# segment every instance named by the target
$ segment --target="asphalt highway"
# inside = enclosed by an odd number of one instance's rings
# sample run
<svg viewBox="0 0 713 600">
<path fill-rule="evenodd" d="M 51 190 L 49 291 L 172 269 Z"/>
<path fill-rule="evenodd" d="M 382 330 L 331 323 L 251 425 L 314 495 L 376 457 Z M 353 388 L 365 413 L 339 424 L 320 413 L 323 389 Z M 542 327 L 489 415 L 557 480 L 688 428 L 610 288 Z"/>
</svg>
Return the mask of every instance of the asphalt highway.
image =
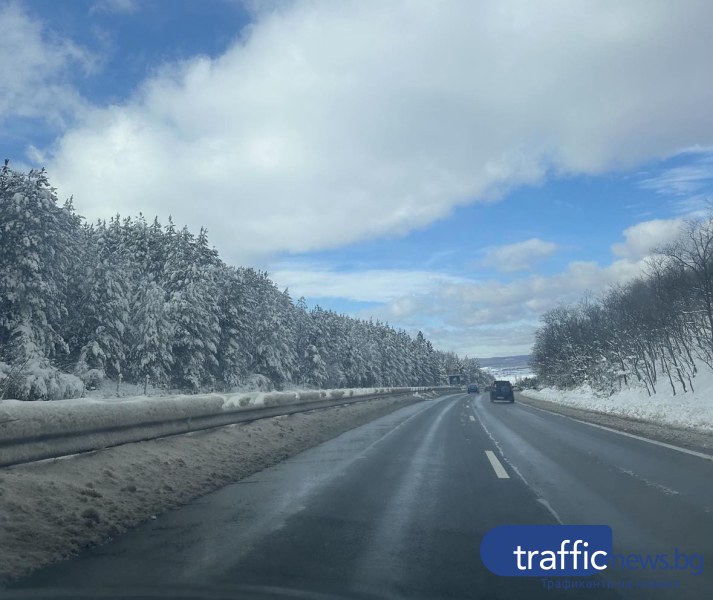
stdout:
<svg viewBox="0 0 713 600">
<path fill-rule="evenodd" d="M 495 576 L 485 569 L 479 555 L 480 539 L 493 527 L 506 524 L 607 524 L 614 530 L 614 553 L 683 553 L 713 558 L 713 460 L 630 437 L 523 405 L 491 402 L 484 396 L 457 394 L 408 406 L 169 513 L 75 559 L 43 569 L 17 585 L 17 589 L 166 589 L 230 589 L 262 589 L 274 592 L 263 597 L 430 598 L 713 598 L 713 566 L 648 572 L 608 569 L 600 578 L 602 586 L 595 590 L 548 590 L 540 578 Z M 677 585 L 674 589 L 635 589 L 642 586 Z M 620 589 L 605 589 L 605 582 Z"/>
</svg>

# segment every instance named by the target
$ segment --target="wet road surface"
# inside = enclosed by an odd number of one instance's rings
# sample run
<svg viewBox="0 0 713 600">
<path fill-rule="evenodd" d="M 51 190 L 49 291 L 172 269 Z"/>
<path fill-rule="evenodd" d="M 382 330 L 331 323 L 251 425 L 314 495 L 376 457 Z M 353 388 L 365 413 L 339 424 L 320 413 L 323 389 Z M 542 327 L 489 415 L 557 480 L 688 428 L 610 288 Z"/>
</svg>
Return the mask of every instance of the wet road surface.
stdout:
<svg viewBox="0 0 713 600">
<path fill-rule="evenodd" d="M 681 589 L 620 591 L 602 590 L 546 591 L 539 578 L 504 578 L 488 573 L 479 557 L 479 541 L 488 530 L 502 524 L 608 524 L 614 529 L 614 553 L 688 551 L 713 556 L 713 462 L 580 423 L 520 404 L 489 403 L 486 396 L 457 394 L 403 408 L 167 514 L 73 560 L 43 569 L 19 584 L 18 588 L 163 588 L 196 586 L 269 586 L 349 597 L 408 598 L 533 598 L 586 597 L 607 598 L 701 598 L 713 589 L 710 572 L 693 577 L 688 571 L 659 573 L 606 572 L 605 580 L 681 580 Z"/>
</svg>

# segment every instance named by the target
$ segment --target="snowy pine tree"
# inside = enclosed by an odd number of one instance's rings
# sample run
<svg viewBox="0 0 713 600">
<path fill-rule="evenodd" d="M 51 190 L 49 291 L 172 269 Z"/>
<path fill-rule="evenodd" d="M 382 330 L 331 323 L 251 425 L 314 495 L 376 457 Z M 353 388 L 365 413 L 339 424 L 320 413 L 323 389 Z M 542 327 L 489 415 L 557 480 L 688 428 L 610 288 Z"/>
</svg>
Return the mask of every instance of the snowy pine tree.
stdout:
<svg viewBox="0 0 713 600">
<path fill-rule="evenodd" d="M 218 265 L 215 253 L 208 248 L 204 229 L 197 241 L 185 227 L 179 235 L 171 235 L 165 270 L 168 297 L 166 311 L 171 324 L 171 339 L 174 362 L 172 373 L 172 381 L 176 386 L 198 391 L 204 386 L 213 384 L 219 364 L 217 355 L 220 333 L 216 276 Z"/>
<path fill-rule="evenodd" d="M 174 361 L 171 344 L 172 337 L 171 324 L 167 315 L 164 290 L 153 280 L 148 280 L 136 291 L 131 316 L 129 339 L 129 374 L 134 381 L 141 381 L 148 377 L 148 381 L 155 386 L 165 386 L 169 384 L 172 366 Z"/>
<path fill-rule="evenodd" d="M 219 271 L 219 324 L 220 332 L 218 348 L 218 371 L 220 380 L 230 389 L 240 385 L 248 376 L 248 368 L 253 359 L 247 340 L 251 330 L 251 316 L 255 311 L 254 302 L 246 288 L 244 273 L 240 270 L 228 266 Z"/>
<path fill-rule="evenodd" d="M 446 367 L 478 370 L 476 362 L 457 365 L 455 355 L 436 352 L 420 331 L 416 338 L 377 321 L 364 321 L 317 307 L 309 311 L 303 299 L 294 304 L 287 291 L 281 292 L 263 271 L 225 266 L 209 243 L 205 228 L 196 237 L 185 228 L 178 233 L 171 217 L 163 228 L 156 217 L 149 226 L 144 217 L 115 219 L 88 226 L 75 214 L 70 200 L 61 208 L 43 170 L 17 173 L 5 165 L 0 174 L 0 398 L 49 399 L 76 396 L 83 392 L 82 381 L 61 371 L 75 371 L 90 385 L 99 385 L 104 377 L 143 383 L 147 375 L 152 384 L 199 392 L 206 389 L 231 389 L 248 383 L 255 377 L 267 386 L 282 388 L 293 383 L 313 387 L 427 385 L 444 383 Z M 680 362 L 673 365 L 681 382 L 690 368 Z M 680 335 L 667 343 L 682 346 Z"/>
<path fill-rule="evenodd" d="M 76 393 L 82 388 L 80 383 L 62 374 L 50 363 L 66 354 L 68 347 L 62 335 L 62 326 L 67 316 L 66 299 L 67 282 L 71 258 L 74 254 L 73 235 L 79 228 L 79 219 L 74 213 L 70 203 L 60 208 L 44 171 L 30 171 L 27 175 L 11 170 L 6 162 L 0 171 L 0 295 L 0 359 L 9 365 L 3 386 L 3 394 L 21 398 L 53 399 Z"/>
<path fill-rule="evenodd" d="M 78 326 L 78 339 L 80 344 L 75 371 L 87 384 L 95 385 L 106 376 L 115 378 L 121 373 L 126 359 L 124 340 L 129 321 L 130 280 L 127 266 L 122 255 L 122 238 L 118 216 L 110 221 L 109 228 L 103 222 L 91 230 L 87 240 L 89 250 L 85 255 L 85 277 L 81 284 L 81 304 L 77 307 L 81 312 L 81 322 Z"/>
</svg>

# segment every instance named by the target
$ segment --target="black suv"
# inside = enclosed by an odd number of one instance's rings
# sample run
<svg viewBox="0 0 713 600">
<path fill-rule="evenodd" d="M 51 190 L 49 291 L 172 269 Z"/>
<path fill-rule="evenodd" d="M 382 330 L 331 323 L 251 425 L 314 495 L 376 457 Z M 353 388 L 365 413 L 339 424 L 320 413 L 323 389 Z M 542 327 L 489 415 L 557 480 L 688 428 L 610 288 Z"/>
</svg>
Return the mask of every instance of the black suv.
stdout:
<svg viewBox="0 0 713 600">
<path fill-rule="evenodd" d="M 491 402 L 495 402 L 495 400 L 504 400 L 513 403 L 514 401 L 514 394 L 512 386 L 509 381 L 494 381 L 490 390 L 490 398 Z"/>
<path fill-rule="evenodd" d="M 468 394 L 473 393 L 478 394 L 479 392 L 478 386 L 475 384 L 471 384 L 473 383 L 469 384 L 467 388 L 467 392 Z"/>
</svg>

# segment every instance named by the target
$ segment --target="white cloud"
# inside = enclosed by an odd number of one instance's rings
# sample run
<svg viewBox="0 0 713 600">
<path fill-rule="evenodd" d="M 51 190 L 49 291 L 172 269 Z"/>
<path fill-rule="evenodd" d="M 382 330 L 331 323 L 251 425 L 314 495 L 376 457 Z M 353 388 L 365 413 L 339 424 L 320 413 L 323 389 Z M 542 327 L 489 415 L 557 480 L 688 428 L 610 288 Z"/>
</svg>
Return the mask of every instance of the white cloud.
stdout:
<svg viewBox="0 0 713 600">
<path fill-rule="evenodd" d="M 106 13 L 129 14 L 136 12 L 139 8 L 138 2 L 135 0 L 98 0 L 93 4 L 89 10 L 90 14 L 99 13 Z"/>
<path fill-rule="evenodd" d="M 391 303 L 377 312 L 384 318 L 391 320 L 396 317 L 417 324 L 423 314 L 438 315 L 447 325 L 458 326 L 493 325 L 526 319 L 536 319 L 544 312 L 562 303 L 576 301 L 586 292 L 599 293 L 611 284 L 624 282 L 640 274 L 644 266 L 644 260 L 629 261 L 621 259 L 603 267 L 594 262 L 584 261 L 571 262 L 562 273 L 550 276 L 533 275 L 505 283 L 496 280 L 476 281 L 444 282 L 434 291 L 417 297 L 418 301 L 411 303 L 411 311 L 407 314 L 400 308 L 395 311 Z"/>
<path fill-rule="evenodd" d="M 483 265 L 490 266 L 504 272 L 510 272 L 529 268 L 538 262 L 552 255 L 558 248 L 557 244 L 536 238 L 532 238 L 522 242 L 494 247 L 486 249 L 485 256 L 482 262 Z"/>
<path fill-rule="evenodd" d="M 270 277 L 281 288 L 288 287 L 293 298 L 302 296 L 310 298 L 341 298 L 359 302 L 394 302 L 392 312 L 404 312 L 409 302 L 408 296 L 416 294 L 426 294 L 444 284 L 466 281 L 460 278 L 432 271 L 420 271 L 393 269 L 371 269 L 360 271 L 338 271 L 307 264 L 275 265 L 275 269 L 270 271 Z"/>
<path fill-rule="evenodd" d="M 607 286 L 628 281 L 641 274 L 645 266 L 645 260 L 619 259 L 605 267 L 589 261 L 571 262 L 563 272 L 550 276 L 528 276 L 506 283 L 495 280 L 483 281 L 444 281 L 424 295 L 416 293 L 390 301 L 381 306 L 363 311 L 363 316 L 372 316 L 412 330 L 423 329 L 437 347 L 477 356 L 513 355 L 530 352 L 540 315 L 561 304 L 578 301 L 587 293 L 597 294 L 605 290 Z"/>
<path fill-rule="evenodd" d="M 581 261 L 570 263 L 565 271 L 552 276 L 533 275 L 505 283 L 495 280 L 475 280 L 432 271 L 397 269 L 368 269 L 360 271 L 340 271 L 303 263 L 276 265 L 269 275 L 281 288 L 288 287 L 293 297 L 346 299 L 351 301 L 381 303 L 381 306 L 365 310 L 364 315 L 371 315 L 408 326 L 419 327 L 425 322 L 435 319 L 449 327 L 501 326 L 508 323 L 537 319 L 539 315 L 563 302 L 575 301 L 587 292 L 598 293 L 611 284 L 623 282 L 640 274 L 645 261 L 621 259 L 603 268 L 595 262 Z"/>
<path fill-rule="evenodd" d="M 698 194 L 677 200 L 674 204 L 677 213 L 682 215 L 686 218 L 691 219 L 697 219 L 704 218 L 710 215 L 713 210 L 713 201 L 710 196 L 703 194 Z"/>
<path fill-rule="evenodd" d="M 256 13 L 256 21 L 230 50 L 215 60 L 202 57 L 165 68 L 125 104 L 87 112 L 82 125 L 67 132 L 55 146 L 49 174 L 63 195 L 74 194 L 77 208 L 91 219 L 116 213 L 172 214 L 178 223 L 206 224 L 217 247 L 231 260 L 243 260 L 271 252 L 320 250 L 380 235 L 406 232 L 446 216 L 456 205 L 494 197 L 513 186 L 540 181 L 549 174 L 594 173 L 628 167 L 690 146 L 713 143 L 713 79 L 709 76 L 713 47 L 708 25 L 713 17 L 713 3 L 699 0 L 672 3 L 497 0 L 453 3 L 367 0 L 304 0 Z"/>
<path fill-rule="evenodd" d="M 462 356 L 467 355 L 473 357 L 508 356 L 524 354 L 530 354 L 532 347 L 532 341 L 538 326 L 537 320 L 523 321 L 509 323 L 504 326 L 487 325 L 474 327 L 451 328 L 447 327 L 429 327 L 423 328 L 423 332 L 436 348 L 453 351 Z"/>
<path fill-rule="evenodd" d="M 585 261 L 571 262 L 563 272 L 550 276 L 528 276 L 506 283 L 495 280 L 479 281 L 432 271 L 397 269 L 369 269 L 361 271 L 340 271 L 306 263 L 284 263 L 271 270 L 270 277 L 281 287 L 289 287 L 292 297 L 345 299 L 351 301 L 380 303 L 377 307 L 361 310 L 358 316 L 383 319 L 399 327 L 424 331 L 437 347 L 465 354 L 485 356 L 518 354 L 529 352 L 540 314 L 563 303 L 577 301 L 586 293 L 600 293 L 610 284 L 627 282 L 642 273 L 646 259 L 639 257 L 635 259 L 617 259 L 607 266 Z"/>
<path fill-rule="evenodd" d="M 17 2 L 0 3 L 0 105 L 0 123 L 6 123 L 11 117 L 38 118 L 43 119 L 55 125 L 62 125 L 83 108 L 84 102 L 68 81 L 70 75 L 77 66 L 84 72 L 91 71 L 95 63 L 94 58 L 85 50 L 71 41 L 47 30 L 41 22 L 30 17 Z"/>
<path fill-rule="evenodd" d="M 432 279 L 438 284 L 423 294 L 414 289 L 401 297 L 397 296 L 380 306 L 363 311 L 363 315 L 376 317 L 413 330 L 422 328 L 437 347 L 478 356 L 512 355 L 530 352 L 540 315 L 559 305 L 578 301 L 587 294 L 600 294 L 613 284 L 625 283 L 641 275 L 645 270 L 650 247 L 671 240 L 673 232 L 679 231 L 682 221 L 677 219 L 641 222 L 623 231 L 625 242 L 611 246 L 615 258 L 610 264 L 603 266 L 591 261 L 573 261 L 561 272 L 550 276 L 532 275 L 505 282 L 494 280 L 487 281 Z"/>
<path fill-rule="evenodd" d="M 703 149 L 697 152 L 691 152 L 687 154 L 699 154 L 696 161 L 688 165 L 670 168 L 658 173 L 645 176 L 640 183 L 641 188 L 653 190 L 660 194 L 679 196 L 689 196 L 713 184 L 713 152 L 709 149 Z"/>
<path fill-rule="evenodd" d="M 571 261 L 563 271 L 552 275 L 528 275 L 509 281 L 469 279 L 431 270 L 377 269 L 342 271 L 303 261 L 286 261 L 272 265 L 271 277 L 281 287 L 289 286 L 293 297 L 330 298 L 377 303 L 380 305 L 361 310 L 358 316 L 378 318 L 413 331 L 423 330 L 436 347 L 474 356 L 489 356 L 523 354 L 530 351 L 541 314 L 564 303 L 576 302 L 586 294 L 600 294 L 609 286 L 629 281 L 644 273 L 651 246 L 668 242 L 683 223 L 681 219 L 643 221 L 623 231 L 623 242 L 612 245 L 613 261 L 605 266 L 592 261 Z"/>
<path fill-rule="evenodd" d="M 620 257 L 636 260 L 651 254 L 652 250 L 674 240 L 681 232 L 681 228 L 684 223 L 684 219 L 655 219 L 639 223 L 624 230 L 625 242 L 612 244 L 611 249 L 613 254 Z"/>
</svg>

